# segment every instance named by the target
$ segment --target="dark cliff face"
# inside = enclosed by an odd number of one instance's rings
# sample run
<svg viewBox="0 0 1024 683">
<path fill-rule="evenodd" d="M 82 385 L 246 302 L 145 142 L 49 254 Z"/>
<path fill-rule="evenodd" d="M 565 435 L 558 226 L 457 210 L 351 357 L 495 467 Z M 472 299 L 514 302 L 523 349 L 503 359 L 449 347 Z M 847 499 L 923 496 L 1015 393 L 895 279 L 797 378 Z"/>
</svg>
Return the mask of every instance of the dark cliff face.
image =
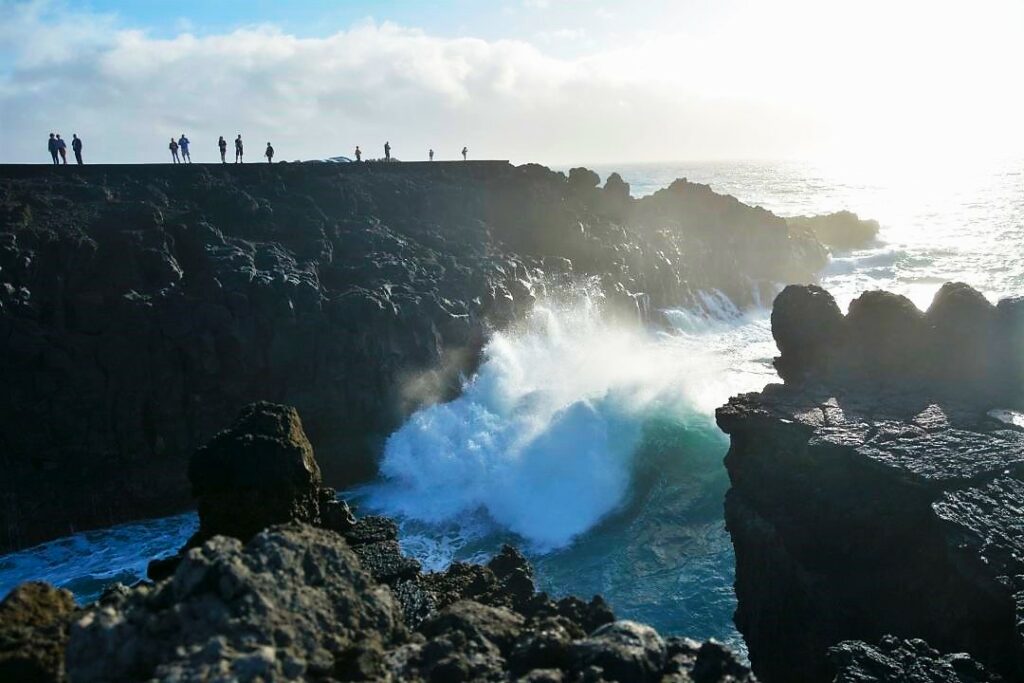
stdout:
<svg viewBox="0 0 1024 683">
<path fill-rule="evenodd" d="M 1024 677 L 1024 611 L 1024 536 L 1018 514 L 1024 504 L 1024 430 L 989 414 L 992 408 L 1019 405 L 1018 385 L 1004 380 L 1020 375 L 1014 301 L 993 306 L 966 285 L 944 285 L 926 313 L 901 297 L 881 292 L 863 294 L 843 317 L 827 292 L 815 287 L 788 287 L 776 300 L 771 324 L 782 355 L 775 362 L 786 385 L 770 385 L 763 392 L 735 397 L 717 412 L 718 424 L 732 439 L 726 462 L 732 485 L 726 500 L 726 521 L 736 549 L 737 626 L 746 638 L 755 672 L 765 681 L 828 681 L 842 665 L 849 669 L 836 680 L 903 680 L 916 670 L 920 680 L 991 680 L 973 675 L 978 663 L 944 654 L 965 652 L 1011 681 Z M 852 672 L 875 671 L 878 677 L 857 677 Z"/>
<path fill-rule="evenodd" d="M 686 305 L 697 289 L 717 287 L 743 305 L 782 282 L 810 280 L 826 258 L 817 240 L 769 213 L 682 181 L 649 198 L 635 201 L 617 176 L 599 189 L 592 175 L 577 170 L 570 179 L 541 167 L 472 162 L 464 164 L 335 165 L 315 164 L 238 167 L 0 167 L 0 404 L 0 551 L 76 530 L 180 509 L 189 504 L 183 464 L 190 453 L 250 400 L 284 401 L 298 407 L 318 452 L 325 482 L 343 486 L 372 476 L 381 441 L 420 402 L 457 393 L 459 373 L 472 370 L 489 329 L 508 324 L 553 282 L 571 277 L 597 279 L 611 306 L 634 318 L 651 315 L 661 305 Z"/>
</svg>

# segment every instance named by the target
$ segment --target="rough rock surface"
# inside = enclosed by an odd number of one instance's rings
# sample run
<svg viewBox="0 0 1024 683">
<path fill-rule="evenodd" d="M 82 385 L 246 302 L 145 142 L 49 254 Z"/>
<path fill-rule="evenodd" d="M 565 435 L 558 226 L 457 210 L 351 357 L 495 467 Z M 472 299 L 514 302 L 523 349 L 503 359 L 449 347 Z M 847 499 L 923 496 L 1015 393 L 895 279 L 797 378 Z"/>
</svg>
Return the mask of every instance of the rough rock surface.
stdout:
<svg viewBox="0 0 1024 683">
<path fill-rule="evenodd" d="M 824 249 L 810 233 L 766 212 L 685 180 L 644 199 L 632 199 L 622 178 L 612 177 L 602 189 L 582 169 L 569 178 L 541 167 L 471 162 L 427 165 L 290 164 L 236 167 L 0 167 L 0 372 L 5 388 L 0 399 L 0 552 L 80 529 L 180 510 L 189 504 L 184 462 L 193 451 L 254 399 L 298 406 L 328 485 L 345 486 L 373 475 L 380 441 L 423 401 L 457 392 L 459 374 L 473 367 L 488 330 L 517 318 L 551 284 L 571 277 L 598 281 L 610 306 L 630 316 L 649 316 L 662 305 L 684 306 L 700 289 L 717 288 L 741 305 L 774 290 L 774 283 L 809 281 L 825 262 Z"/>
<path fill-rule="evenodd" d="M 810 230 L 822 244 L 837 250 L 851 250 L 868 246 L 876 240 L 880 227 L 879 223 L 872 219 L 862 219 L 855 213 L 848 211 L 840 211 L 826 215 L 794 217 L 786 218 L 787 223 L 792 226 Z"/>
<path fill-rule="evenodd" d="M 395 522 L 382 517 L 353 518 L 349 512 L 339 532 L 323 526 L 323 500 L 317 496 L 316 461 L 293 408 L 257 402 L 244 410 L 239 420 L 198 451 L 192 470 L 213 473 L 247 490 L 255 486 L 269 501 L 301 501 L 297 504 L 269 506 L 296 519 L 253 534 L 247 541 L 216 533 L 221 527 L 248 534 L 256 516 L 238 490 L 207 480 L 199 493 L 220 501 L 243 500 L 237 518 L 214 506 L 200 504 L 201 528 L 176 560 L 159 565 L 166 576 L 153 584 L 111 587 L 97 603 L 73 612 L 70 594 L 35 582 L 18 587 L 0 607 L 0 673 L 4 680 L 153 681 L 389 680 L 394 681 L 669 681 L 707 683 L 754 682 L 747 668 L 718 643 L 663 638 L 648 626 L 619 620 L 598 596 L 587 603 L 571 596 L 556 601 L 535 590 L 532 567 L 516 549 L 506 546 L 485 565 L 455 564 L 442 573 L 422 574 L 418 563 L 401 555 Z M 253 462 L 264 471 L 240 472 L 241 462 Z M 277 491 L 265 475 L 277 471 Z M 319 502 L 322 518 L 311 513 Z"/>
<path fill-rule="evenodd" d="M 999 676 L 988 672 L 984 667 L 964 653 L 942 655 L 920 639 L 902 640 L 888 635 L 875 647 L 859 641 L 849 641 L 830 648 L 829 657 L 836 670 L 834 683 L 860 683 L 864 682 L 893 683 L 995 683 L 1005 680 Z"/>
<path fill-rule="evenodd" d="M 72 594 L 39 581 L 21 584 L 0 602 L 0 681 L 27 683 L 57 683 L 67 680 L 64 672 L 65 648 L 68 638 L 68 623 L 75 610 Z"/>
<path fill-rule="evenodd" d="M 542 594 L 532 594 L 520 609 L 464 597 L 431 612 L 413 628 L 405 622 L 398 593 L 374 581 L 340 534 L 306 525 L 290 524 L 260 532 L 244 546 L 235 539 L 216 537 L 189 552 L 172 577 L 153 586 L 141 586 L 117 593 L 86 609 L 72 621 L 66 668 L 73 681 L 284 680 L 499 681 L 669 681 L 711 683 L 755 680 L 732 653 L 713 642 L 701 644 L 676 637 L 667 641 L 647 626 L 612 619 L 588 633 L 586 623 L 563 601 L 553 602 Z M 508 564 L 501 555 L 490 564 Z"/>
<path fill-rule="evenodd" d="M 820 288 L 790 288 L 779 295 L 772 326 L 782 354 L 776 362 L 787 383 L 733 398 L 716 413 L 720 427 L 732 437 L 726 464 L 732 485 L 726 500 L 726 519 L 736 552 L 737 626 L 746 638 L 755 672 L 766 681 L 830 681 L 828 649 L 850 639 L 874 643 L 891 634 L 903 639 L 922 639 L 942 653 L 966 652 L 992 672 L 1013 681 L 1024 678 L 1024 528 L 1019 518 L 1024 505 L 1024 430 L 990 415 L 990 409 L 1014 404 L 1017 395 L 996 379 L 1003 372 L 1015 372 L 1021 357 L 1005 352 L 1008 324 L 999 311 L 965 285 L 944 285 L 925 314 L 895 295 L 869 292 L 853 303 L 844 319 Z M 930 663 L 913 664 L 914 656 L 938 663 L 942 658 L 914 645 L 893 645 L 889 653 L 860 644 L 843 646 L 838 653 L 858 653 L 859 661 L 845 680 L 877 680 L 855 677 L 871 657 L 898 660 L 905 671 L 929 670 Z"/>
</svg>

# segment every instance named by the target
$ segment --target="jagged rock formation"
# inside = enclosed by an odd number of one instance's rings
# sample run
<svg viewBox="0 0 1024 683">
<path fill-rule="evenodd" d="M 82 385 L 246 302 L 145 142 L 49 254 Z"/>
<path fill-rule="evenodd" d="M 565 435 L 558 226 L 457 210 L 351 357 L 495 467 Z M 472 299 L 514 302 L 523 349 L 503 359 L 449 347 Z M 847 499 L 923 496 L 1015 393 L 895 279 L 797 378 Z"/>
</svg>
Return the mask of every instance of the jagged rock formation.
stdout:
<svg viewBox="0 0 1024 683">
<path fill-rule="evenodd" d="M 183 509 L 189 502 L 183 464 L 193 450 L 253 399 L 286 402 L 300 408 L 328 485 L 348 485 L 373 475 L 380 442 L 415 406 L 457 392 L 459 373 L 471 370 L 489 329 L 509 323 L 545 291 L 545 284 L 569 278 L 597 279 L 611 306 L 637 318 L 663 305 L 684 306 L 700 288 L 719 288 L 741 305 L 773 291 L 774 283 L 809 281 L 825 262 L 825 250 L 808 232 L 702 185 L 680 181 L 648 198 L 633 199 L 617 175 L 599 189 L 589 173 L 558 174 L 541 167 L 471 162 L 448 165 L 281 164 L 270 167 L 87 167 L 71 169 L 0 167 L 0 372 L 6 389 L 0 396 L 0 552 L 78 529 Z"/>
<path fill-rule="evenodd" d="M 855 213 L 845 210 L 829 214 L 814 216 L 789 217 L 785 219 L 789 225 L 811 231 L 821 243 L 835 250 L 844 251 L 867 247 L 876 240 L 880 229 L 879 223 L 872 219 L 862 219 Z"/>
<path fill-rule="evenodd" d="M 1003 681 L 1002 677 L 991 673 L 970 657 L 963 653 L 943 655 L 919 639 L 902 640 L 888 635 L 877 645 L 869 645 L 860 641 L 847 641 L 829 649 L 829 658 L 837 670 L 833 683 L 861 683 L 870 681 L 877 683 L 996 683 Z"/>
<path fill-rule="evenodd" d="M 402 681 L 639 681 L 691 683 L 755 683 L 748 669 L 720 644 L 663 637 L 646 625 L 618 620 L 599 596 L 587 603 L 572 597 L 555 600 L 535 591 L 531 566 L 519 552 L 507 546 L 484 566 L 456 563 L 443 573 L 423 574 L 416 562 L 400 556 L 393 522 L 378 516 L 346 521 L 340 534 L 329 528 L 336 517 L 324 514 L 322 489 L 317 489 L 317 464 L 294 409 L 262 403 L 247 407 L 235 424 L 198 451 L 189 471 L 225 477 L 223 482 L 206 481 L 199 489 L 201 529 L 157 584 L 113 587 L 95 604 L 73 611 L 70 595 L 41 584 L 24 584 L 0 605 L 0 674 L 29 672 L 10 680 L 89 681 L 273 680 L 316 681 L 379 680 Z M 259 490 L 285 523 L 251 534 L 255 520 L 275 521 L 250 506 L 250 495 Z M 236 516 L 210 502 L 240 501 Z M 245 542 L 227 535 L 213 535 L 226 528 L 251 537 Z M 249 462 L 255 471 L 245 473 L 239 465 Z M 270 473 L 281 474 L 275 491 Z"/>
<path fill-rule="evenodd" d="M 1024 611 L 1024 538 L 1018 513 L 1024 506 L 1024 430 L 988 415 L 991 408 L 1017 404 L 1019 389 L 1002 380 L 1020 372 L 1021 355 L 1011 352 L 1009 342 L 1019 328 L 1017 301 L 1006 301 L 994 307 L 965 285 L 947 284 L 924 314 L 902 297 L 880 292 L 865 293 L 844 317 L 826 292 L 816 287 L 789 287 L 777 298 L 771 323 L 781 354 L 775 363 L 786 383 L 731 399 L 717 414 L 719 426 L 732 437 L 726 464 L 732 485 L 726 500 L 726 519 L 736 552 L 737 626 L 746 638 L 755 672 L 765 681 L 832 681 L 835 661 L 849 663 L 848 671 L 891 670 L 898 673 L 876 679 L 849 673 L 843 680 L 991 680 L 983 677 L 900 678 L 900 672 L 932 670 L 918 659 L 964 663 L 965 659 L 887 640 L 881 649 L 853 643 L 835 649 L 829 665 L 829 648 L 850 640 L 877 642 L 890 633 L 903 639 L 922 639 L 942 653 L 966 652 L 988 669 L 1013 681 L 1024 677 Z"/>
</svg>

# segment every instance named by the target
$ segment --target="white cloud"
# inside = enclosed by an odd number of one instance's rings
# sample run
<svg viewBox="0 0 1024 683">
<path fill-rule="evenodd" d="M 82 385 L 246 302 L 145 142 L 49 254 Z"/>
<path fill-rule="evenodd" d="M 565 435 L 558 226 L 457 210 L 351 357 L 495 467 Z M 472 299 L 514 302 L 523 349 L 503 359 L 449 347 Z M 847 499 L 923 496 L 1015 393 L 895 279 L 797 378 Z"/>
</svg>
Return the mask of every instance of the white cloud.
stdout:
<svg viewBox="0 0 1024 683">
<path fill-rule="evenodd" d="M 49 3 L 7 5 L 8 20 L 0 24 L 0 56 L 10 57 L 0 75 L 0 116 L 4 130 L 1 161 L 46 161 L 45 138 L 51 130 L 82 135 L 89 161 L 163 161 L 167 138 L 187 131 L 197 159 L 213 160 L 216 137 L 242 132 L 254 153 L 269 138 L 282 159 L 317 158 L 349 153 L 358 143 L 371 155 L 389 138 L 399 158 L 420 158 L 430 146 L 449 158 L 467 144 L 475 156 L 556 162 L 812 156 L 827 151 L 950 148 L 1024 150 L 1019 126 L 1024 104 L 1011 76 L 1023 59 L 1020 41 L 1010 40 L 1019 11 L 995 3 L 969 18 L 948 12 L 887 9 L 877 0 L 857 4 L 877 7 L 863 16 L 852 10 L 824 9 L 808 0 L 789 0 L 798 10 L 781 23 L 774 10 L 750 4 L 705 35 L 690 35 L 669 25 L 584 57 L 560 59 L 525 41 L 444 38 L 389 23 L 364 22 L 324 38 L 299 38 L 272 26 L 253 26 L 222 34 L 160 38 L 119 25 L 114 17 L 53 11 Z M 573 37 L 554 30 L 549 39 L 566 41 Z M 889 24 L 872 24 L 870 17 L 885 15 Z"/>
</svg>

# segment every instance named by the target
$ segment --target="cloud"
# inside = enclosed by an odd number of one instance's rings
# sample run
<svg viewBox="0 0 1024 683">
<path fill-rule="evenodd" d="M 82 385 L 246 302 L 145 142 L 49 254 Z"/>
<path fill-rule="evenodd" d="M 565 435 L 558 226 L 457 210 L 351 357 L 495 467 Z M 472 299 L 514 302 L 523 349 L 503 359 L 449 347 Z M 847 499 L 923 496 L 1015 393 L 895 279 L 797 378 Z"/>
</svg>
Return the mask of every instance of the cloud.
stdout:
<svg viewBox="0 0 1024 683">
<path fill-rule="evenodd" d="M 834 147 L 878 151 L 940 147 L 1024 149 L 1016 121 L 1024 114 L 1021 94 L 1007 77 L 1021 61 L 1021 44 L 978 32 L 967 49 L 952 50 L 958 30 L 1012 33 L 1014 23 L 985 15 L 970 23 L 952 15 L 932 14 L 929 33 L 904 31 L 920 22 L 918 13 L 879 9 L 896 24 L 879 28 L 860 16 L 809 3 L 787 23 L 779 23 L 770 9 L 746 9 L 709 34 L 690 35 L 669 29 L 638 35 L 583 56 L 555 57 L 529 41 L 441 37 L 396 24 L 365 21 L 326 37 L 300 38 L 271 25 L 249 26 L 225 33 L 160 38 L 118 22 L 117 17 L 77 12 L 49 2 L 0 2 L 7 19 L 0 26 L 0 113 L 5 137 L 0 156 L 7 162 L 45 161 L 47 132 L 79 133 L 90 161 L 165 161 L 167 138 L 187 131 L 197 160 L 215 160 L 217 136 L 241 133 L 253 149 L 271 139 L 281 159 L 320 158 L 350 153 L 357 143 L 370 155 L 389 139 L 398 158 L 422 158 L 430 147 L 451 159 L 467 144 L 475 156 L 550 163 L 609 161 L 813 156 Z M 566 41 L 572 36 L 552 30 L 550 39 Z M 839 33 L 828 28 L 838 21 L 850 28 Z"/>
</svg>

